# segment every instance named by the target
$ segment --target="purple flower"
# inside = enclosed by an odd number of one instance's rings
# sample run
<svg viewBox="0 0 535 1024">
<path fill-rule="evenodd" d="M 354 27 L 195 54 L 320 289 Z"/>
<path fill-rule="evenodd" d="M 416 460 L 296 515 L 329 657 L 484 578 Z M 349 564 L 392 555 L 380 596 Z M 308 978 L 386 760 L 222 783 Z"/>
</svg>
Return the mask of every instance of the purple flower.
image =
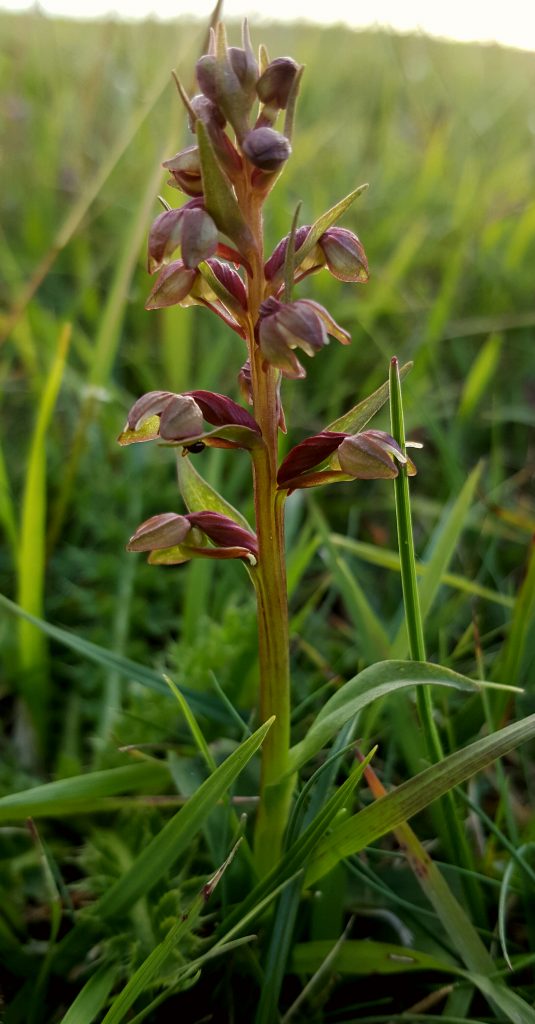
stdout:
<svg viewBox="0 0 535 1024">
<path fill-rule="evenodd" d="M 186 447 L 202 441 L 202 446 L 251 449 L 259 444 L 260 432 L 258 425 L 249 412 L 226 396 L 205 390 L 197 390 L 180 394 L 163 391 L 153 391 L 144 395 L 136 401 L 129 411 L 125 428 L 119 438 L 119 443 L 123 445 L 159 439 L 171 442 L 181 443 Z M 217 429 L 206 430 L 204 420 Z"/>
<path fill-rule="evenodd" d="M 258 556 L 258 546 L 255 534 L 241 526 L 225 515 L 209 510 L 184 515 L 165 513 L 151 517 L 139 526 L 129 541 L 126 550 L 134 552 L 150 552 L 149 561 L 154 564 L 180 564 L 195 557 L 222 558 L 241 558 L 255 566 Z"/>
<path fill-rule="evenodd" d="M 286 377 L 297 380 L 307 374 L 294 353 L 297 347 L 311 357 L 328 344 L 328 334 L 334 335 L 343 345 L 350 342 L 350 335 L 337 324 L 324 307 L 312 300 L 304 299 L 288 303 L 282 303 L 272 297 L 261 304 L 258 330 L 258 339 L 261 351 L 266 362 L 279 368 Z"/>
<path fill-rule="evenodd" d="M 393 437 L 382 431 L 371 429 L 355 435 L 339 432 L 326 431 L 306 439 L 291 450 L 281 464 L 277 478 L 279 488 L 286 490 L 314 486 L 325 483 L 351 479 L 384 479 L 395 478 L 398 474 L 398 464 L 406 465 L 409 476 L 416 475 L 416 468 L 412 460 L 406 457 Z"/>
</svg>

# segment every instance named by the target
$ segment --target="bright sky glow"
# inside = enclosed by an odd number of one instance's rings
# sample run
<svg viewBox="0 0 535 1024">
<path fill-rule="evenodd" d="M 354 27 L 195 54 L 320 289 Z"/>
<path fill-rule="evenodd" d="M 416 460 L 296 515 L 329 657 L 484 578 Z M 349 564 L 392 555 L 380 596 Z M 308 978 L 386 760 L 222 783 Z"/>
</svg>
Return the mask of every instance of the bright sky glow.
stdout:
<svg viewBox="0 0 535 1024">
<path fill-rule="evenodd" d="M 356 0 L 242 0 L 227 0 L 224 6 L 224 16 L 229 19 L 249 16 L 253 24 L 263 19 L 276 20 L 294 20 L 302 18 L 324 24 L 342 22 L 355 27 L 387 26 L 402 32 L 415 31 L 462 41 L 496 42 L 524 49 L 535 50 L 535 10 L 528 0 L 508 0 L 505 4 L 466 0 L 378 0 L 372 3 L 360 3 Z M 193 14 L 202 19 L 209 17 L 214 0 L 104 0 L 41 0 L 39 6 L 47 13 L 69 17 L 92 18 L 114 15 L 129 19 L 142 19 L 152 15 L 164 20 Z M 26 11 L 30 5 L 26 0 L 0 0 L 0 6 L 11 11 Z"/>
</svg>

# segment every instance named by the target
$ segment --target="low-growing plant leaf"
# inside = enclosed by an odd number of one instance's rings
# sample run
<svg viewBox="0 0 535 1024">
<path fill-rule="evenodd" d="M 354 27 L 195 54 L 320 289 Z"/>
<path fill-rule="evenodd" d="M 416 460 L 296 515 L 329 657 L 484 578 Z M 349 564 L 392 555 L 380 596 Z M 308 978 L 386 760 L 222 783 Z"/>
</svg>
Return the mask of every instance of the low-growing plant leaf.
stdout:
<svg viewBox="0 0 535 1024">
<path fill-rule="evenodd" d="M 26 612 L 16 604 L 0 593 L 0 606 L 10 613 L 25 618 L 57 642 L 73 650 L 79 655 L 118 673 L 155 691 L 169 696 L 169 691 L 160 673 L 83 638 Z M 225 724 L 230 722 L 228 713 L 221 703 L 213 698 L 183 686 L 182 690 L 192 708 L 198 713 Z"/>
<path fill-rule="evenodd" d="M 290 749 L 290 769 L 295 771 L 319 751 L 347 721 L 372 702 L 379 698 L 413 685 L 436 685 L 449 687 L 470 692 L 480 692 L 482 687 L 495 688 L 495 684 L 476 682 L 450 669 L 425 662 L 385 661 L 368 667 L 343 685 L 323 706 L 304 739 Z"/>
<path fill-rule="evenodd" d="M 211 811 L 231 785 L 261 745 L 273 721 L 272 717 L 241 744 L 202 784 L 186 804 L 166 823 L 158 834 L 146 845 L 130 867 L 93 905 L 89 915 L 79 922 L 59 947 L 54 965 L 56 970 L 64 971 L 91 942 L 95 933 L 105 921 L 129 911 L 140 897 L 150 892 L 184 852 L 202 827 Z"/>
</svg>

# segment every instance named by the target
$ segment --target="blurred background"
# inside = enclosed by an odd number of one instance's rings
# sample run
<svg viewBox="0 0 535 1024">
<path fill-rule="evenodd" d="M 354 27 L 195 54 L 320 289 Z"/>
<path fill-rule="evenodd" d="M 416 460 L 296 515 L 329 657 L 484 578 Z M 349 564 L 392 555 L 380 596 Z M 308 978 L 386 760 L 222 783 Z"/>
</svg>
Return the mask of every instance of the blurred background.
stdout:
<svg viewBox="0 0 535 1024">
<path fill-rule="evenodd" d="M 187 143 L 185 119 L 169 74 L 173 67 L 189 85 L 205 31 L 201 21 L 66 21 L 40 10 L 0 12 L 1 220 L 0 269 L 1 417 L 0 456 L 1 592 L 33 614 L 111 652 L 169 670 L 182 685 L 213 695 L 213 673 L 231 700 L 246 708 L 255 705 L 255 613 L 241 565 L 199 563 L 174 570 L 152 568 L 123 548 L 137 524 L 153 513 L 183 509 L 176 491 L 172 452 L 152 445 L 120 449 L 115 442 L 130 404 L 145 390 L 211 388 L 237 397 L 236 375 L 245 355 L 237 339 L 203 309 L 146 312 L 145 240 L 161 194 L 175 206 L 179 197 L 165 186 L 161 162 Z M 253 40 L 266 42 L 271 57 L 287 54 L 306 64 L 293 155 L 265 212 L 268 249 L 287 233 L 296 202 L 302 200 L 302 223 L 309 223 L 359 183 L 371 184 L 341 223 L 360 234 L 372 271 L 367 286 L 343 285 L 322 273 L 304 281 L 298 294 L 317 298 L 353 334 L 351 349 L 332 345 L 307 365 L 307 380 L 283 386 L 289 430 L 280 451 L 328 423 L 384 381 L 392 354 L 415 363 L 404 387 L 409 436 L 424 443 L 412 488 L 418 553 L 429 558 L 448 509 L 479 462 L 472 505 L 454 539 L 449 580 L 427 618 L 429 655 L 465 672 L 491 671 L 507 634 L 515 595 L 524 577 L 535 516 L 530 482 L 532 471 L 535 202 L 534 197 L 535 55 L 497 45 L 440 40 L 416 33 L 291 23 L 258 27 L 252 18 Z M 292 496 L 288 516 L 296 700 L 386 653 L 401 621 L 392 488 L 383 482 L 344 485 Z M 0 686 L 5 725 L 4 783 L 21 785 L 40 767 L 59 775 L 117 761 L 116 746 L 167 736 L 169 706 L 163 698 L 147 711 L 145 692 L 107 665 L 65 645 L 65 636 L 47 636 L 2 606 L 0 630 L 4 666 Z M 237 507 L 252 512 L 248 459 L 206 450 L 195 464 Z M 501 38 L 487 10 L 485 23 L 465 28 L 471 38 Z M 533 657 L 532 633 L 514 681 L 522 685 Z M 525 24 L 512 43 L 531 43 Z M 238 42 L 238 24 L 229 21 L 231 42 Z M 430 30 L 454 34 L 438 20 Z M 514 4 L 504 11 L 511 30 Z M 386 414 L 373 425 L 388 426 Z"/>
</svg>

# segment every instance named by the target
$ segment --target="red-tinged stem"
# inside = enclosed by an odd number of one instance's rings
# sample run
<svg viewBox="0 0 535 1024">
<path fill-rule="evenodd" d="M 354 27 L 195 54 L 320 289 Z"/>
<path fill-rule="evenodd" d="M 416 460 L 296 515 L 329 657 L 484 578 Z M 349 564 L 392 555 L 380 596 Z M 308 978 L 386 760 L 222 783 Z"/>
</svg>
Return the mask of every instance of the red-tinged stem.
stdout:
<svg viewBox="0 0 535 1024">
<path fill-rule="evenodd" d="M 284 515 L 282 503 L 277 499 L 278 433 L 278 402 L 277 391 L 278 371 L 270 367 L 264 370 L 262 357 L 254 336 L 254 329 L 265 294 L 263 267 L 263 232 L 261 202 L 251 191 L 247 196 L 247 219 L 257 244 L 257 252 L 251 262 L 252 275 L 249 280 L 249 343 L 254 413 L 262 432 L 265 447 L 256 451 L 253 456 L 256 527 L 259 550 L 258 564 L 253 573 L 257 598 L 260 681 L 260 712 L 262 722 L 274 715 L 275 721 L 263 744 L 262 755 L 260 798 L 255 835 L 255 854 L 259 874 L 265 874 L 279 858 L 293 786 L 291 779 L 279 781 L 286 773 L 290 738 L 290 702 L 288 613 L 284 540 Z"/>
</svg>

